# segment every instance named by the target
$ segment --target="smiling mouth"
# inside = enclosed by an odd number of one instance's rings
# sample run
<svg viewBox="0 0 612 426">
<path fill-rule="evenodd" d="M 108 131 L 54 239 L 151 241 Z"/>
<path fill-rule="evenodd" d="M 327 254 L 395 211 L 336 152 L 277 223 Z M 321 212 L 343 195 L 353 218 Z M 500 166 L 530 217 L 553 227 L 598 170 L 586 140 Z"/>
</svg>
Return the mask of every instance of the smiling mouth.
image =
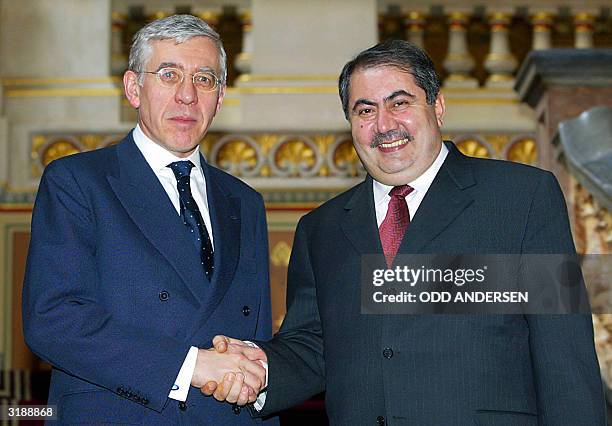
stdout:
<svg viewBox="0 0 612 426">
<path fill-rule="evenodd" d="M 382 143 L 377 146 L 380 148 L 387 149 L 402 146 L 407 144 L 412 139 L 407 138 L 399 140 L 388 143 Z"/>
</svg>

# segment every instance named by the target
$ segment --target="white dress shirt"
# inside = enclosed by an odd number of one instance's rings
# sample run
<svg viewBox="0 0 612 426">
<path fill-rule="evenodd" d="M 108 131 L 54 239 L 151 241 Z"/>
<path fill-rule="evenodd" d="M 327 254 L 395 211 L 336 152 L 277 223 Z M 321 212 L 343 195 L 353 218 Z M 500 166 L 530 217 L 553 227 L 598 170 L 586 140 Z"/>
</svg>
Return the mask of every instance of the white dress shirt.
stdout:
<svg viewBox="0 0 612 426">
<path fill-rule="evenodd" d="M 197 204 L 207 230 L 214 250 L 213 236 L 209 209 L 207 199 L 205 177 L 201 165 L 199 148 L 185 158 L 177 157 L 145 135 L 138 124 L 133 132 L 133 138 L 138 148 L 153 171 L 170 199 L 178 214 L 180 215 L 180 201 L 177 186 L 177 180 L 172 169 L 166 166 L 175 161 L 190 161 L 196 166 L 192 168 L 190 175 L 190 185 L 193 197 Z M 198 348 L 192 346 L 189 351 L 176 378 L 175 383 L 169 393 L 169 398 L 181 401 L 186 401 L 197 358 Z"/>
<path fill-rule="evenodd" d="M 448 153 L 448 149 L 443 143 L 441 149 L 434 161 L 427 170 L 413 181 L 408 183 L 414 190 L 405 198 L 408 208 L 411 220 L 412 220 L 433 181 L 441 167 Z M 373 191 L 375 208 L 376 212 L 377 226 L 380 227 L 387 213 L 389 203 L 391 199 L 389 193 L 393 186 L 389 186 L 381 183 L 373 179 Z"/>
</svg>

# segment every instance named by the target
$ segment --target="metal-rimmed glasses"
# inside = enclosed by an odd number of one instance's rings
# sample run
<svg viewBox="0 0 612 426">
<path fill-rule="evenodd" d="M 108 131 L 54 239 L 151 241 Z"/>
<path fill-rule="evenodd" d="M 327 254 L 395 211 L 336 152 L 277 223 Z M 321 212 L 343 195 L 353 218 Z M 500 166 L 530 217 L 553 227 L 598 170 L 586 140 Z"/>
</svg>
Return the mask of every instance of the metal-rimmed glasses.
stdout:
<svg viewBox="0 0 612 426">
<path fill-rule="evenodd" d="M 184 82 L 185 72 L 179 68 L 171 67 L 164 67 L 155 72 L 151 71 L 140 71 L 140 73 L 149 74 L 155 74 L 162 85 L 169 88 L 173 88 Z M 194 74 L 187 74 L 192 76 L 192 81 L 197 90 L 204 92 L 210 92 L 215 90 L 221 83 L 220 79 L 213 73 L 208 71 L 201 71 Z"/>
</svg>

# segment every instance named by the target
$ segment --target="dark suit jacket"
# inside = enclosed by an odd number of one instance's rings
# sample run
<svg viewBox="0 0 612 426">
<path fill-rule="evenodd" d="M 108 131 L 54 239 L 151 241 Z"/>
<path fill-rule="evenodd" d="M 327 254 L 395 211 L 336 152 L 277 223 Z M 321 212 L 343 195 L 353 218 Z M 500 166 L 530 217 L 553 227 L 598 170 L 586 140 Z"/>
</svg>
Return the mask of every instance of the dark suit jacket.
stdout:
<svg viewBox="0 0 612 426">
<path fill-rule="evenodd" d="M 254 424 L 249 414 L 203 396 L 198 389 L 190 388 L 186 410 L 167 397 L 190 346 L 210 347 L 213 336 L 223 333 L 247 339 L 268 339 L 271 335 L 271 320 L 266 219 L 262 197 L 243 182 L 203 162 L 215 249 L 215 271 L 212 282 L 208 282 L 187 230 L 157 178 L 136 146 L 130 134 L 116 146 L 63 158 L 45 168 L 33 213 L 31 238 L 23 296 L 23 316 L 26 341 L 34 352 L 53 366 L 49 404 L 57 404 L 60 423 L 103 422 L 125 424 Z"/>
<path fill-rule="evenodd" d="M 371 177 L 303 217 L 298 224 L 289 268 L 287 298 L 288 312 L 278 335 L 270 342 L 258 342 L 267 353 L 269 364 L 268 394 L 263 414 L 288 407 L 324 390 L 328 415 L 332 425 L 420 425 L 605 425 L 604 400 L 594 347 L 592 325 L 589 316 L 503 315 L 364 315 L 360 314 L 360 278 L 362 254 L 382 253 L 373 201 Z M 553 175 L 535 168 L 507 162 L 464 157 L 451 143 L 447 143 L 450 152 L 417 212 L 401 244 L 400 253 L 498 254 L 513 253 L 572 253 L 574 249 L 563 196 Z"/>
</svg>

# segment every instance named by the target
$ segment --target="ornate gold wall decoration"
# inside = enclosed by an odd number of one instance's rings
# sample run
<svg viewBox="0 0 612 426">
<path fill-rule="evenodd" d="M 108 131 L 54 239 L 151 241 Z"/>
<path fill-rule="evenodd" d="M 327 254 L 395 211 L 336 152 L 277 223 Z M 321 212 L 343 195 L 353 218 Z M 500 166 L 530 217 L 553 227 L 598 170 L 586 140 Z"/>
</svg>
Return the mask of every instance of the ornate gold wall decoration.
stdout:
<svg viewBox="0 0 612 426">
<path fill-rule="evenodd" d="M 309 138 L 301 136 L 289 137 L 281 142 L 270 150 L 269 157 L 269 165 L 271 169 L 276 175 L 284 177 L 313 176 L 316 174 L 318 167 L 321 163 L 317 145 Z"/>
<path fill-rule="evenodd" d="M 349 177 L 356 177 L 364 173 L 364 169 L 354 148 L 350 137 L 345 138 L 339 138 L 330 149 L 331 158 L 328 162 L 332 167 L 336 174 Z"/>
<path fill-rule="evenodd" d="M 492 134 L 487 135 L 483 135 L 482 139 L 487 143 L 491 150 L 492 158 L 504 158 L 503 153 L 509 142 L 511 138 L 511 135 L 503 134 Z"/>
<path fill-rule="evenodd" d="M 44 168 L 52 161 L 62 157 L 80 152 L 93 150 L 114 144 L 122 139 L 125 135 L 94 133 L 66 133 L 62 134 L 37 134 L 32 136 L 30 157 L 32 161 L 31 168 L 33 177 L 37 177 L 41 175 Z"/>
<path fill-rule="evenodd" d="M 532 138 L 523 138 L 513 142 L 509 147 L 506 154 L 506 158 L 511 161 L 518 162 L 526 164 L 535 164 L 537 159 L 537 146 L 535 140 Z"/>
<path fill-rule="evenodd" d="M 254 140 L 248 137 L 231 137 L 227 138 L 221 138 L 211 151 L 210 161 L 231 173 L 240 176 L 251 176 L 255 174 L 257 169 L 261 167 L 263 157 L 257 144 Z"/>
<path fill-rule="evenodd" d="M 69 140 L 63 139 L 59 139 L 46 147 L 43 151 L 41 157 L 41 164 L 45 167 L 52 161 L 62 157 L 80 152 L 81 150 L 75 143 Z"/>
<path fill-rule="evenodd" d="M 466 139 L 460 141 L 456 143 L 457 148 L 464 154 L 472 157 L 485 158 L 490 158 L 491 154 L 485 145 L 479 141 L 475 139 Z"/>
<path fill-rule="evenodd" d="M 328 177 L 352 179 L 365 175 L 365 171 L 353 147 L 351 135 L 347 132 L 337 133 L 302 134 L 262 133 L 231 133 L 209 132 L 200 143 L 200 148 L 209 163 L 223 169 L 236 176 L 250 178 L 323 178 Z M 533 137 L 529 135 L 485 134 L 458 134 L 454 135 L 444 135 L 445 139 L 454 140 L 461 152 L 470 156 L 488 158 L 501 158 L 533 164 L 536 158 L 536 145 Z M 124 138 L 123 134 L 75 133 L 56 134 L 42 134 L 33 135 L 31 152 L 33 177 L 39 176 L 46 165 L 52 160 L 75 152 L 92 150 L 112 145 Z"/>
<path fill-rule="evenodd" d="M 271 263 L 275 266 L 281 266 L 286 267 L 288 266 L 291 253 L 291 248 L 288 243 L 284 241 L 279 241 L 273 248 L 271 252 L 270 259 Z"/>
</svg>

